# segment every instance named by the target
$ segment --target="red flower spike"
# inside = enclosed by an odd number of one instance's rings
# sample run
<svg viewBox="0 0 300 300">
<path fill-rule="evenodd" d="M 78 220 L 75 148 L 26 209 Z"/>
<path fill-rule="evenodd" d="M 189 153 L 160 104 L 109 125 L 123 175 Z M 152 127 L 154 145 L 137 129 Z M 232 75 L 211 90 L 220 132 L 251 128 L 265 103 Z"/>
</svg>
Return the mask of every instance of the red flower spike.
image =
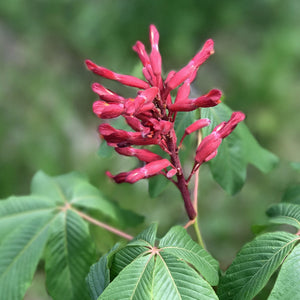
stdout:
<svg viewBox="0 0 300 300">
<path fill-rule="evenodd" d="M 86 60 L 86 64 L 87 68 L 96 74 L 108 79 L 114 80 L 118 81 L 123 84 L 129 86 L 145 89 L 149 87 L 148 83 L 140 79 L 133 76 L 119 74 L 112 71 L 101 66 L 99 66 L 95 64 L 91 61 L 90 60 Z"/>
<path fill-rule="evenodd" d="M 162 158 L 162 157 L 146 149 L 138 149 L 130 147 L 124 147 L 122 148 L 115 148 L 115 151 L 122 155 L 128 156 L 132 156 L 136 157 L 140 160 L 144 162 L 149 163 L 156 160 L 161 160 Z"/>
<path fill-rule="evenodd" d="M 98 83 L 93 83 L 92 86 L 92 90 L 99 95 L 101 99 L 108 102 L 119 103 L 123 103 L 125 99 L 117 94 L 108 89 L 107 89 L 100 84 Z"/>
<path fill-rule="evenodd" d="M 101 76 L 139 89 L 136 97 L 127 99 L 122 97 L 97 83 L 92 84 L 93 91 L 98 94 L 101 100 L 94 103 L 93 108 L 96 115 L 103 119 L 110 119 L 120 116 L 124 117 L 127 124 L 132 128 L 134 132 L 114 128 L 108 124 L 100 124 L 99 129 L 100 136 L 121 155 L 135 157 L 147 164 L 142 167 L 128 172 L 123 172 L 114 176 L 108 171 L 107 175 L 118 183 L 124 182 L 133 183 L 145 178 L 161 174 L 173 182 L 181 192 L 187 214 L 190 220 L 194 220 L 197 214 L 192 203 L 188 186 L 191 178 L 200 165 L 216 156 L 223 138 L 227 137 L 245 117 L 243 113 L 239 112 L 233 113 L 229 120 L 220 124 L 213 129 L 212 133 L 203 139 L 196 151 L 194 166 L 189 177 L 185 178 L 183 169 L 180 160 L 179 152 L 183 139 L 188 135 L 210 124 L 209 119 L 202 119 L 198 120 L 186 128 L 183 137 L 177 147 L 177 136 L 174 128 L 177 112 L 182 111 L 191 111 L 201 107 L 211 107 L 220 103 L 221 91 L 214 89 L 208 93 L 195 99 L 189 99 L 190 91 L 190 86 L 194 79 L 200 66 L 214 53 L 214 44 L 212 40 L 207 40 L 201 50 L 178 72 L 170 71 L 163 82 L 161 75 L 161 56 L 159 52 L 159 34 L 155 26 L 151 24 L 149 33 L 151 48 L 151 54 L 147 53 L 144 44 L 138 40 L 132 49 L 137 53 L 143 65 L 143 73 L 146 81 L 127 75 L 119 74 L 95 64 L 89 60 L 85 61 L 88 69 Z M 136 149 L 131 145 L 158 145 L 164 152 L 170 156 L 170 161 L 146 149 Z M 170 91 L 179 87 L 173 104 Z M 176 180 L 171 179 L 176 175 Z"/>
</svg>

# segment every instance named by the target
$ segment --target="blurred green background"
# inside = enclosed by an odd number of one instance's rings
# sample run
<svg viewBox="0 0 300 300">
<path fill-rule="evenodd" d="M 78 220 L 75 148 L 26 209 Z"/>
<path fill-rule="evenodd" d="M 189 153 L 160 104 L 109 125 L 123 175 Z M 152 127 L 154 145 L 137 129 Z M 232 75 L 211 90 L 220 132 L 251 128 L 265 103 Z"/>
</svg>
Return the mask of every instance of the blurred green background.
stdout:
<svg viewBox="0 0 300 300">
<path fill-rule="evenodd" d="M 215 40 L 215 54 L 201 67 L 194 88 L 203 93 L 214 87 L 224 91 L 226 102 L 232 109 L 245 111 L 247 118 L 246 123 L 262 145 L 280 157 L 281 161 L 277 168 L 267 175 L 249 166 L 248 179 L 242 191 L 234 197 L 226 195 L 212 179 L 207 167 L 201 168 L 199 197 L 200 223 L 207 247 L 225 268 L 232 260 L 241 245 L 252 238 L 251 225 L 265 221 L 264 212 L 270 203 L 278 202 L 286 187 L 298 181 L 297 174 L 289 166 L 289 161 L 299 161 L 300 61 L 300 0 L 209 1 L 181 0 L 104 0 L 100 1 L 34 0 L 29 1 L 13 0 L 0 2 L 0 58 L 1 62 L 0 83 L 0 198 L 5 198 L 11 194 L 27 194 L 32 175 L 40 168 L 52 176 L 76 170 L 87 173 L 92 182 L 102 190 L 105 195 L 123 206 L 146 216 L 146 222 L 158 221 L 163 235 L 170 226 L 187 222 L 179 194 L 171 187 L 156 199 L 149 199 L 146 181 L 132 185 L 116 185 L 105 177 L 104 172 L 109 168 L 114 173 L 127 170 L 136 165 L 136 160 L 124 157 L 101 158 L 97 155 L 99 140 L 96 129 L 100 121 L 93 115 L 91 107 L 96 97 L 90 89 L 91 82 L 98 81 L 119 92 L 135 96 L 135 90 L 123 90 L 119 85 L 100 79 L 86 70 L 84 60 L 88 58 L 99 64 L 124 74 L 135 74 L 140 66 L 137 56 L 131 49 L 137 39 L 148 45 L 148 25 L 154 23 L 160 31 L 160 49 L 162 54 L 164 71 L 180 68 L 186 64 L 209 37 Z M 42 283 L 43 278 L 41 273 L 27 295 L 26 300 L 47 299 Z M 115 240 L 108 236 L 108 242 L 100 249 L 105 251 Z M 128 232 L 135 234 L 142 228 L 132 229 Z"/>
</svg>

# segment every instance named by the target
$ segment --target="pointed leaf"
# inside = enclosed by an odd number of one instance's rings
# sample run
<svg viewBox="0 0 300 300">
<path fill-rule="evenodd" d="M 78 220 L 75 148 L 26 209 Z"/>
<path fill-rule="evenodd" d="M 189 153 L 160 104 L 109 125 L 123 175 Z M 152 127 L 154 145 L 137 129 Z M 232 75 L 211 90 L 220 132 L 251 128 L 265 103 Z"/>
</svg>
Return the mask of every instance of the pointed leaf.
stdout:
<svg viewBox="0 0 300 300">
<path fill-rule="evenodd" d="M 273 205 L 267 210 L 267 214 L 270 218 L 270 222 L 278 224 L 287 224 L 295 227 L 299 229 L 300 229 L 300 205 L 296 204 L 286 203 L 281 203 Z"/>
<path fill-rule="evenodd" d="M 6 234 L 11 232 L 17 225 L 22 224 L 29 220 L 42 217 L 44 215 L 46 216 L 50 214 L 54 211 L 55 207 L 52 201 L 46 198 L 38 196 L 21 196 L 17 197 L 13 196 L 5 200 L 0 200 L 0 245 L 2 240 Z"/>
<path fill-rule="evenodd" d="M 283 264 L 280 271 L 276 281 L 273 289 L 268 299 L 269 300 L 299 300 L 300 290 L 300 245 L 297 245 L 289 255 Z"/>
<path fill-rule="evenodd" d="M 98 298 L 110 282 L 110 268 L 112 256 L 113 256 L 115 252 L 119 250 L 120 245 L 116 244 L 109 252 L 101 257 L 98 262 L 92 265 L 89 272 L 88 276 L 86 278 L 86 282 L 88 286 L 90 296 L 92 300 L 97 300 Z"/>
<path fill-rule="evenodd" d="M 218 273 L 219 269 L 219 265 L 217 261 L 205 250 L 198 244 L 192 240 L 184 228 L 180 226 L 176 226 L 171 228 L 169 232 L 161 239 L 159 243 L 159 247 L 162 248 L 164 253 L 168 253 L 173 255 L 180 259 L 185 261 L 190 264 L 212 285 L 218 285 L 219 277 Z"/>
<path fill-rule="evenodd" d="M 22 223 L 3 239 L 0 248 L 0 283 L 1 299 L 18 300 L 23 298 L 27 289 L 30 285 L 38 263 L 43 252 L 48 236 L 49 221 L 50 222 L 53 215 L 49 214 L 47 216 L 43 215 L 43 216 L 35 218 L 33 220 Z"/>
<path fill-rule="evenodd" d="M 280 265 L 299 239 L 296 235 L 284 232 L 273 232 L 259 236 L 249 243 L 244 246 L 238 254 L 236 258 L 221 279 L 218 289 L 218 295 L 221 300 L 228 300 L 232 299 L 237 300 L 251 300 L 265 285 L 271 276 Z"/>
<path fill-rule="evenodd" d="M 133 260 L 142 255 L 145 251 L 149 251 L 149 248 L 153 247 L 155 244 L 157 228 L 157 224 L 153 223 L 146 229 L 138 235 L 130 242 L 129 242 L 127 246 L 116 253 L 114 257 L 112 266 L 111 271 L 113 277 L 117 276 L 123 268 L 130 264 Z"/>
<path fill-rule="evenodd" d="M 247 166 L 250 163 L 254 165 L 263 172 L 268 172 L 276 165 L 278 161 L 277 157 L 270 152 L 261 147 L 249 131 L 245 124 L 241 123 L 237 127 L 230 135 L 223 140 L 216 157 L 209 162 L 209 165 L 214 178 L 229 194 L 234 194 L 240 190 L 245 182 Z M 224 104 L 222 103 L 217 106 L 209 108 L 205 108 L 201 110 L 201 118 L 210 118 L 211 124 L 207 127 L 203 128 L 203 135 L 206 136 L 211 133 L 212 129 L 217 125 L 223 121 L 227 121 L 231 117 L 232 110 Z"/>
<path fill-rule="evenodd" d="M 45 258 L 46 262 L 46 282 L 49 293 L 54 299 L 68 300 L 89 299 L 87 289 L 85 283 L 85 278 L 94 259 L 94 248 L 89 235 L 88 226 L 82 218 L 71 210 L 67 210 L 58 214 L 55 221 L 52 225 L 51 230 L 52 230 L 49 242 L 47 245 Z"/>
<path fill-rule="evenodd" d="M 152 288 L 151 285 L 153 274 L 154 260 L 153 256 L 148 255 L 146 256 L 142 256 L 136 259 L 130 264 L 124 268 L 121 272 L 104 291 L 98 299 L 101 300 L 110 300 L 115 299 L 122 300 L 137 299 L 149 300 L 153 299 L 151 296 L 151 292 Z"/>
<path fill-rule="evenodd" d="M 160 255 L 157 256 L 154 272 L 153 287 L 153 299 L 179 300 L 184 299 L 201 299 L 205 300 L 218 299 L 213 289 L 196 271 L 185 263 L 181 261 L 176 257 L 162 251 Z"/>
</svg>

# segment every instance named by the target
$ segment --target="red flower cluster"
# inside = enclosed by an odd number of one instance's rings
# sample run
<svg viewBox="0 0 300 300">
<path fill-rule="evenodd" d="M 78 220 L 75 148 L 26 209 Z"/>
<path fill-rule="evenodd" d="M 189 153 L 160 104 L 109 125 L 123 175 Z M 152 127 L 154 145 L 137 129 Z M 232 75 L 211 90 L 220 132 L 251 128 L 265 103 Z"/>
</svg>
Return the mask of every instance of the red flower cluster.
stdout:
<svg viewBox="0 0 300 300">
<path fill-rule="evenodd" d="M 146 164 L 142 167 L 128 172 L 123 172 L 114 176 L 107 171 L 107 175 L 112 178 L 118 183 L 125 182 L 132 183 L 158 174 L 162 174 L 172 181 L 179 189 L 183 197 L 186 209 L 190 219 L 194 219 L 196 214 L 191 203 L 189 192 L 187 187 L 189 180 L 200 165 L 216 156 L 217 150 L 223 139 L 231 133 L 238 123 L 244 119 L 244 114 L 240 112 L 233 113 L 229 121 L 223 122 L 213 129 L 212 133 L 203 139 L 196 151 L 194 166 L 187 180 L 184 176 L 178 152 L 185 136 L 210 124 L 210 120 L 206 119 L 198 120 L 186 128 L 185 132 L 178 145 L 174 124 L 178 111 L 190 111 L 203 107 L 213 107 L 220 103 L 221 91 L 216 89 L 211 90 L 206 94 L 194 99 L 189 97 L 190 93 L 190 86 L 194 79 L 200 66 L 214 53 L 213 42 L 210 38 L 187 65 L 177 72 L 171 70 L 164 81 L 162 77 L 161 58 L 158 46 L 159 38 L 159 33 L 154 25 L 150 25 L 150 33 L 151 53 L 147 53 L 142 42 L 137 41 L 132 49 L 138 54 L 143 66 L 143 73 L 146 81 L 132 76 L 119 74 L 86 60 L 86 64 L 89 70 L 107 79 L 115 80 L 125 85 L 140 89 L 135 98 L 125 98 L 104 87 L 97 82 L 92 85 L 93 91 L 99 95 L 99 100 L 93 104 L 93 111 L 100 119 L 110 119 L 122 116 L 133 131 L 128 131 L 120 129 L 116 129 L 106 122 L 99 126 L 100 136 L 121 155 L 136 157 Z M 170 159 L 165 159 L 149 150 L 132 147 L 144 145 L 157 145 L 169 155 Z M 170 92 L 178 87 L 178 92 L 173 102 Z M 177 180 L 173 179 L 176 174 Z"/>
</svg>

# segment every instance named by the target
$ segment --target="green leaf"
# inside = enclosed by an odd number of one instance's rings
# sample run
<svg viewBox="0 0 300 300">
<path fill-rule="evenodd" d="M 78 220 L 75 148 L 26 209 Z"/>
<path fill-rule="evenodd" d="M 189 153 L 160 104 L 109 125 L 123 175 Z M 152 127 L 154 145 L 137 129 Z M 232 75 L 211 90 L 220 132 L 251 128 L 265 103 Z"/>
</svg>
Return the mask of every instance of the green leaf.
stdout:
<svg viewBox="0 0 300 300">
<path fill-rule="evenodd" d="M 299 300 L 300 290 L 300 245 L 297 245 L 289 255 L 283 264 L 280 271 L 272 291 L 268 299 L 269 300 Z"/>
<path fill-rule="evenodd" d="M 290 233 L 282 232 L 275 232 L 271 233 L 267 233 L 259 236 L 249 243 L 244 246 L 238 254 L 236 258 L 221 279 L 218 289 L 218 295 L 221 300 L 241 300 L 252 300 L 266 284 L 271 276 L 281 264 L 299 239 L 300 238 Z"/>
<path fill-rule="evenodd" d="M 94 245 L 91 240 L 88 225 L 82 214 L 81 210 L 101 211 L 102 214 L 118 222 L 118 218 L 122 215 L 123 221 L 127 218 L 136 218 L 135 214 L 122 210 L 102 197 L 96 188 L 89 184 L 86 177 L 78 173 L 73 173 L 52 177 L 42 172 L 38 172 L 33 178 L 31 187 L 32 195 L 18 197 L 14 196 L 0 202 L 0 268 L 4 268 L 0 283 L 1 296 L 8 295 L 5 299 L 22 299 L 19 295 L 24 294 L 30 283 L 45 244 L 47 242 L 45 260 L 47 276 L 46 280 L 49 292 L 55 300 L 67 300 L 88 299 L 87 289 L 85 285 L 85 278 L 94 259 Z M 50 220 L 45 226 L 41 220 Z M 25 224 L 35 224 L 30 227 Z M 132 224 L 137 222 L 133 219 Z M 126 213 L 125 218 L 122 213 Z"/>
<path fill-rule="evenodd" d="M 38 263 L 43 252 L 48 236 L 49 223 L 52 217 L 50 213 L 46 216 L 44 215 L 35 218 L 26 222 L 19 223 L 11 233 L 5 236 L 5 237 L 2 241 L 0 249 L 0 283 L 1 299 L 18 300 L 23 298 L 27 289 L 30 285 Z"/>
<path fill-rule="evenodd" d="M 89 291 L 90 296 L 92 300 L 96 300 L 108 285 L 110 282 L 110 268 L 112 256 L 114 255 L 117 250 L 119 250 L 120 246 L 119 244 L 116 244 L 109 252 L 100 258 L 98 262 L 92 265 L 89 272 L 87 278 L 86 276 L 86 281 Z"/>
<path fill-rule="evenodd" d="M 130 242 L 129 242 L 127 246 L 116 253 L 111 269 L 112 277 L 116 277 L 120 272 L 124 268 L 132 262 L 136 258 L 144 253 L 146 249 L 152 248 L 155 244 L 157 229 L 157 224 L 153 223 L 146 229 L 138 235 Z"/>
<path fill-rule="evenodd" d="M 6 234 L 11 232 L 17 226 L 31 220 L 42 217 L 43 215 L 47 216 L 53 212 L 55 208 L 55 206 L 51 200 L 44 197 L 32 196 L 21 196 L 17 197 L 13 196 L 5 200 L 0 200 L 0 245 L 2 240 Z"/>
<path fill-rule="evenodd" d="M 282 201 L 287 202 L 298 204 L 300 204 L 300 185 L 294 185 L 289 187 L 288 187 L 285 192 L 282 198 Z"/>
<path fill-rule="evenodd" d="M 241 189 L 246 179 L 247 165 L 250 163 L 254 165 L 263 172 L 267 172 L 276 166 L 278 161 L 277 157 L 270 152 L 261 147 L 250 132 L 244 123 L 240 123 L 237 127 L 230 135 L 223 140 L 216 157 L 209 162 L 210 169 L 214 178 L 221 186 L 225 190 L 230 194 L 235 194 Z M 212 129 L 217 125 L 223 121 L 228 121 L 231 115 L 232 110 L 221 102 L 217 107 L 205 108 L 201 110 L 201 118 L 210 118 L 211 124 L 207 127 L 203 128 L 203 135 L 206 136 L 211 133 Z"/>
<path fill-rule="evenodd" d="M 197 271 L 212 285 L 217 285 L 219 280 L 218 269 L 219 271 L 219 265 L 217 261 L 205 250 L 198 244 L 192 240 L 190 236 L 186 234 L 186 230 L 180 226 L 172 227 L 169 232 L 161 239 L 159 243 L 159 247 L 164 249 L 164 253 L 168 253 L 173 255 L 180 259 L 185 261 L 194 266 Z"/>
<path fill-rule="evenodd" d="M 169 299 L 218 299 L 214 291 L 209 283 L 217 284 L 218 280 L 218 263 L 200 246 L 191 240 L 185 229 L 178 226 L 173 228 L 162 238 L 157 247 L 156 236 L 157 226 L 154 224 L 138 236 L 124 248 L 117 252 L 112 260 L 111 272 L 113 280 L 104 291 L 98 299 Z"/>
<path fill-rule="evenodd" d="M 267 214 L 270 218 L 270 222 L 278 224 L 287 224 L 295 227 L 300 230 L 300 205 L 296 204 L 286 203 L 280 203 L 278 204 L 273 205 L 267 210 Z"/>
<path fill-rule="evenodd" d="M 94 248 L 88 232 L 88 226 L 80 216 L 71 210 L 67 210 L 58 214 L 55 221 L 52 225 L 51 230 L 52 230 L 50 238 L 46 248 L 45 261 L 46 259 L 46 282 L 49 293 L 54 299 L 72 300 L 81 299 L 89 299 L 87 289 L 84 284 L 85 278 L 94 259 Z"/>
<path fill-rule="evenodd" d="M 130 211 L 121 209 L 118 205 L 105 199 L 100 191 L 95 187 L 89 183 L 87 177 L 80 173 L 76 172 L 69 173 L 69 174 L 52 177 L 42 172 L 38 172 L 33 178 L 32 187 L 32 193 L 41 196 L 46 196 L 58 205 L 63 206 L 67 201 L 73 206 L 80 209 L 84 208 L 90 210 L 94 210 L 100 212 L 104 215 L 123 225 L 127 223 L 132 226 L 136 226 L 142 222 L 144 218 Z"/>
<path fill-rule="evenodd" d="M 158 196 L 166 189 L 170 182 L 171 181 L 161 175 L 157 176 L 155 176 L 148 179 L 148 183 L 149 185 L 148 189 L 150 197 L 153 198 L 157 197 Z"/>
</svg>

